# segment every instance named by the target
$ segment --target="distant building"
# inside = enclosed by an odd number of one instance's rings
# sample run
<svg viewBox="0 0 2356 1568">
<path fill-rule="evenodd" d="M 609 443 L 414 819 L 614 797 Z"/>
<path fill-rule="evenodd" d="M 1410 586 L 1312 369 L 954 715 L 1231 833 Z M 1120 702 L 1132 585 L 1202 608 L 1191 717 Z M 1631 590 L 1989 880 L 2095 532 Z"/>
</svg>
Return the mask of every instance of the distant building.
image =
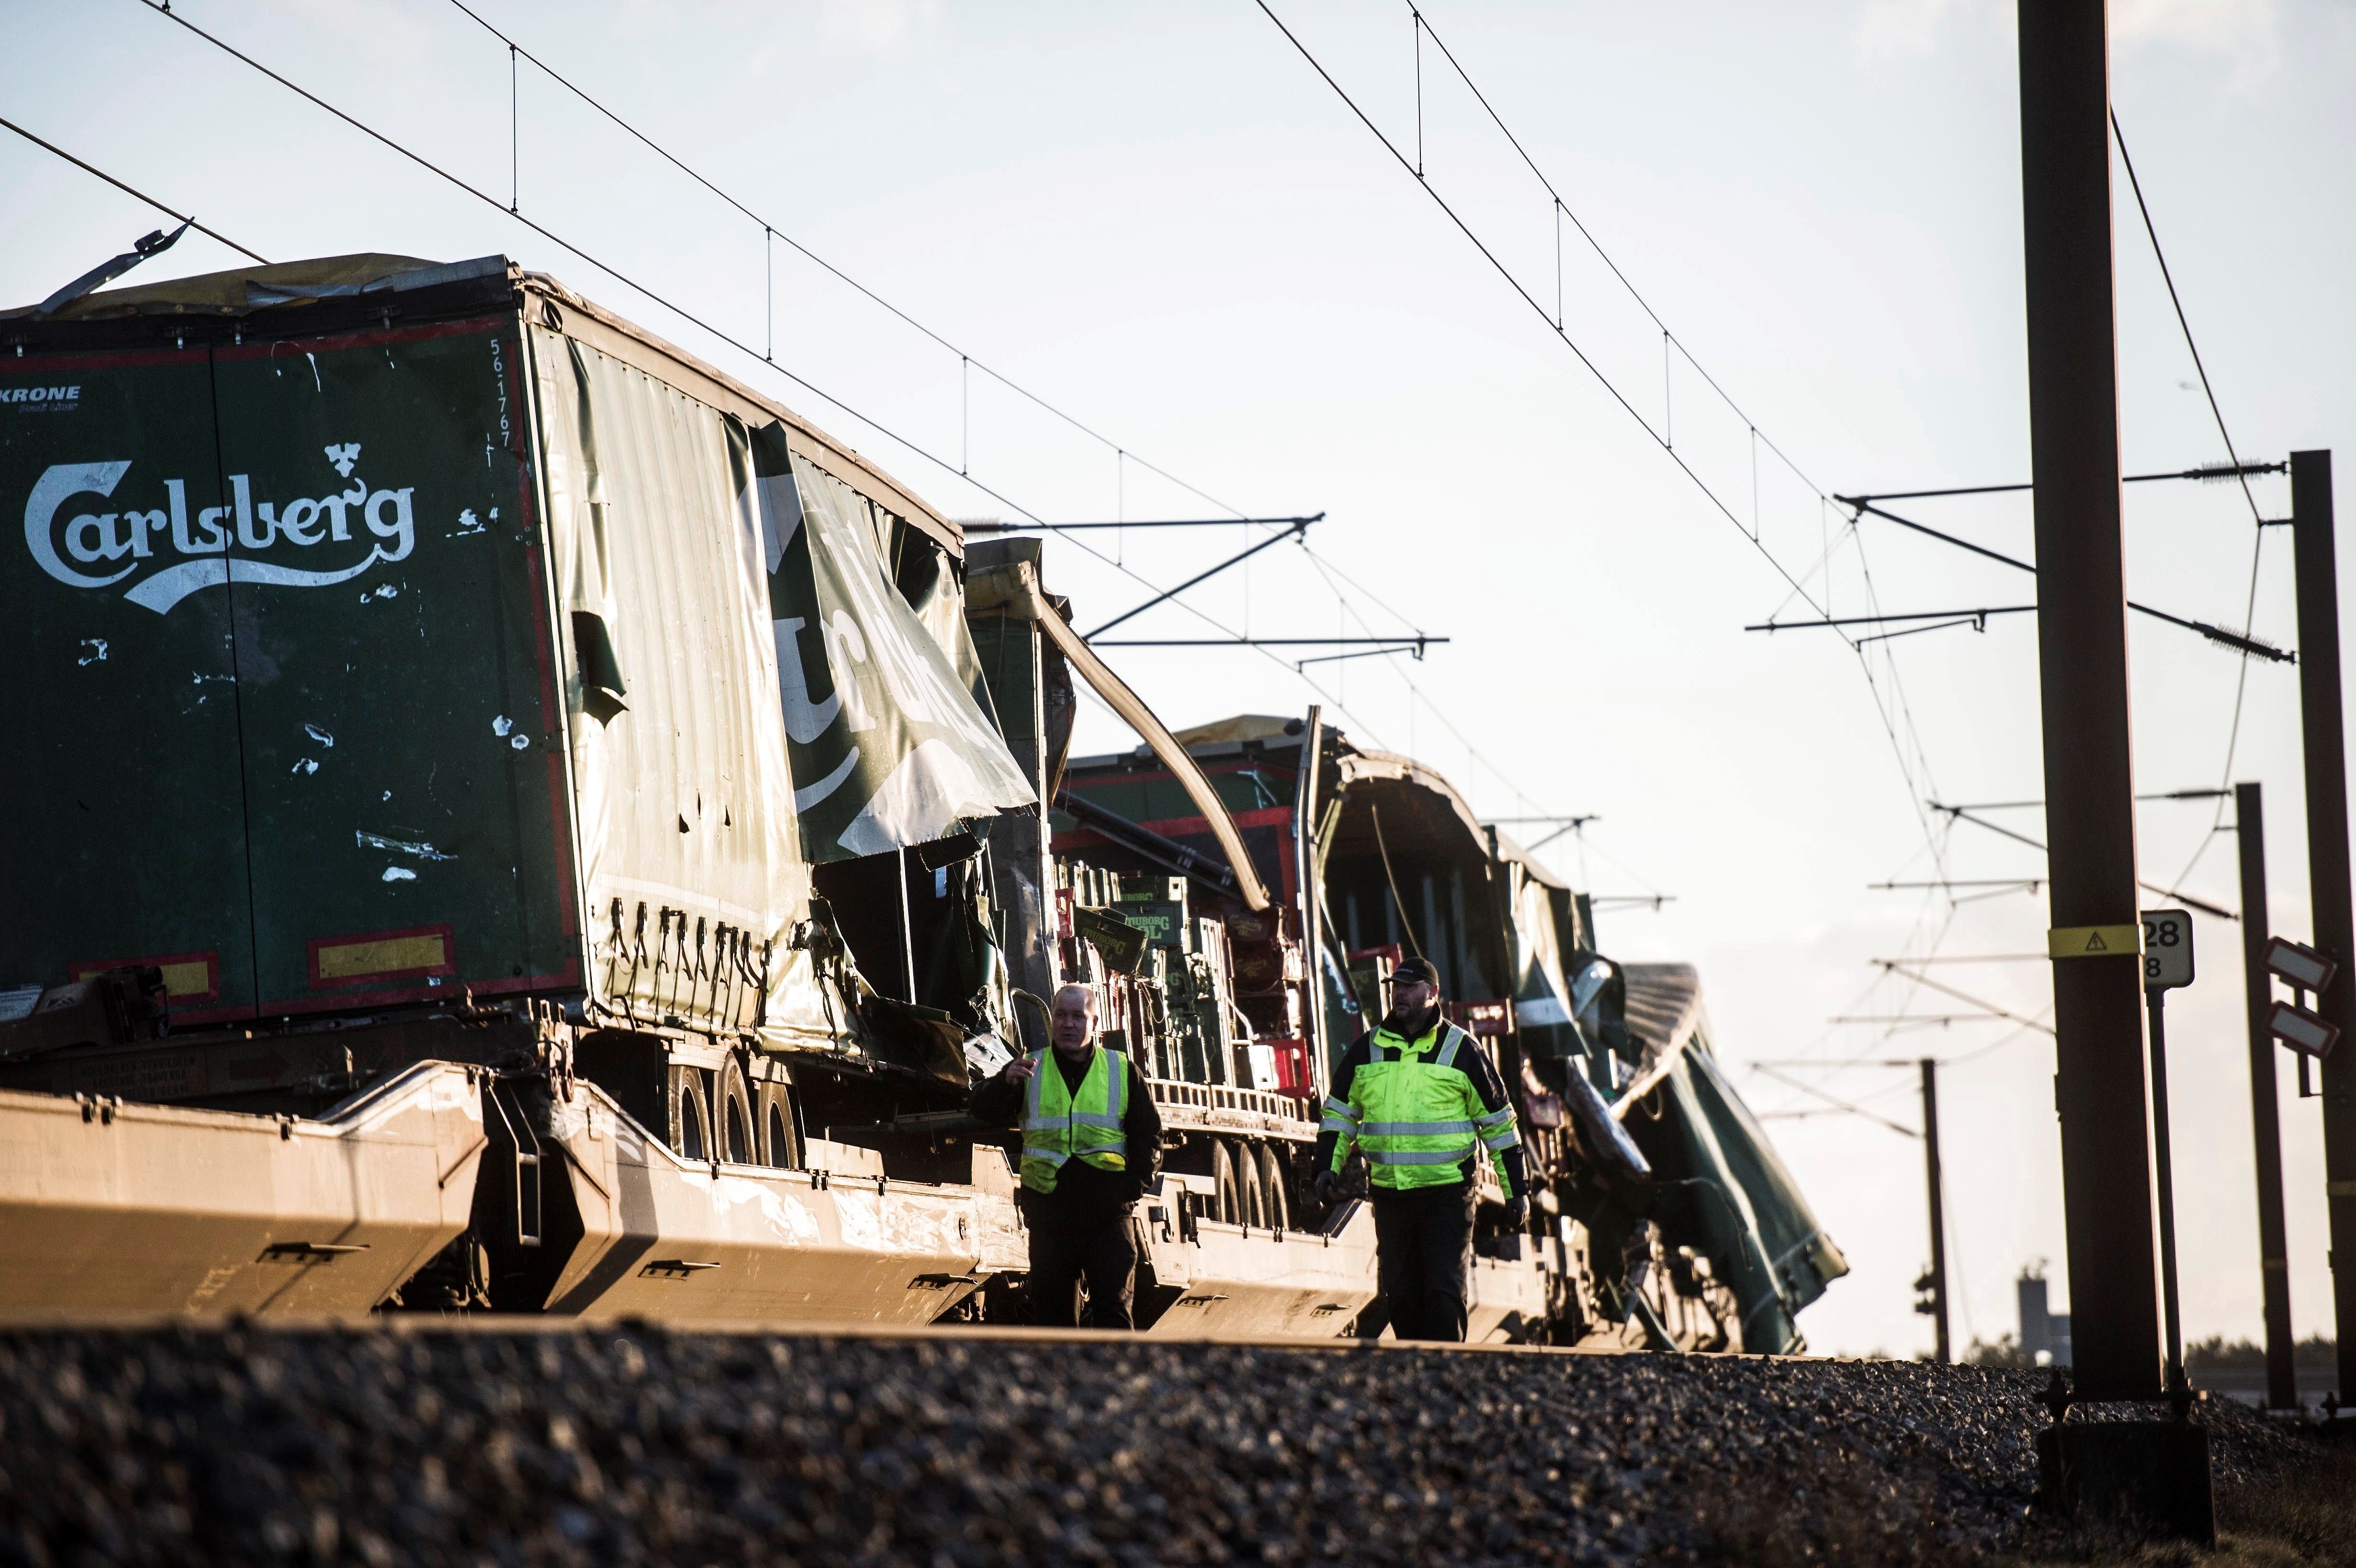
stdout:
<svg viewBox="0 0 2356 1568">
<path fill-rule="evenodd" d="M 2040 1263 L 2025 1269 L 2017 1281 L 2019 1323 L 2019 1342 L 2021 1352 L 2040 1365 L 2070 1365 L 2072 1361 L 2071 1319 L 2068 1314 L 2055 1314 L 2049 1310 L 2049 1286 Z"/>
</svg>

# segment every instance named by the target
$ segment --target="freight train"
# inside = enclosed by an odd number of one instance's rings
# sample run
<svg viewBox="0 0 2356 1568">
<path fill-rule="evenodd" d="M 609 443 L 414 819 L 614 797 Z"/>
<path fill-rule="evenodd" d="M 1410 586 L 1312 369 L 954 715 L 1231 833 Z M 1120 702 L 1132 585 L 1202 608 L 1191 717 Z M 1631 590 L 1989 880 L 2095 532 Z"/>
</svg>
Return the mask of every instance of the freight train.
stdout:
<svg viewBox="0 0 2356 1568">
<path fill-rule="evenodd" d="M 1474 1338 L 1695 1349 L 1794 1350 L 1797 1313 L 1847 1266 L 1718 1063 L 1693 969 L 1604 956 L 1588 904 L 1420 762 L 1358 744 L 1315 709 L 1170 730 L 1075 633 L 1037 538 L 976 539 L 808 420 L 504 256 L 447 265 L 373 253 L 209 274 L 0 315 L 0 485 L 24 545 L 0 551 L 0 649 L 16 674 L 9 762 L 0 782 L 0 1319 L 120 1312 L 308 1317 L 492 1311 L 685 1322 L 1019 1322 L 1026 1253 L 1010 1132 L 967 1114 L 971 1083 L 1044 1040 L 1046 997 L 1076 982 L 1150 1082 L 1165 1126 L 1165 1175 L 1140 1204 L 1140 1323 L 1159 1335 L 1343 1337 L 1383 1332 L 1367 1203 L 1316 1201 L 1309 1168 L 1329 1066 L 1383 1004 L 1389 966 L 1419 954 L 1515 1093 L 1536 1187 L 1525 1226 L 1488 1190 L 1475 1243 Z M 1132 752 L 1071 755 L 1083 684 L 1137 732 Z"/>
</svg>

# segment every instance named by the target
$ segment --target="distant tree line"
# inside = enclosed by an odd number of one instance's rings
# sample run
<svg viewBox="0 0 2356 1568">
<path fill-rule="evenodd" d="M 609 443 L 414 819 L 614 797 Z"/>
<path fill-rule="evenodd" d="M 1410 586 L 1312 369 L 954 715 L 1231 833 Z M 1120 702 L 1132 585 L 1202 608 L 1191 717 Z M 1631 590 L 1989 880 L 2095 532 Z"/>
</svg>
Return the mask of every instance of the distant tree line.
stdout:
<svg viewBox="0 0 2356 1568">
<path fill-rule="evenodd" d="M 2187 1344 L 2184 1354 L 2188 1371 L 2238 1370 L 2264 1371 L 2266 1362 L 2265 1346 L 2246 1339 L 2228 1340 L 2222 1336 L 2214 1336 Z M 1990 1368 L 2024 1369 L 2035 1367 L 2034 1359 L 2020 1349 L 2017 1334 L 2004 1333 L 1991 1342 L 1974 1339 L 1963 1360 L 1968 1364 Z M 2302 1371 L 2329 1371 L 2336 1369 L 2336 1341 L 2318 1333 L 2298 1341 L 2294 1351 L 2295 1365 Z"/>
<path fill-rule="evenodd" d="M 2184 1349 L 2187 1370 L 2264 1370 L 2266 1362 L 2265 1346 L 2244 1339 L 2225 1340 L 2221 1335 L 2192 1342 Z M 2296 1344 L 2293 1361 L 2299 1370 L 2330 1371 L 2336 1369 L 2336 1343 L 2332 1339 L 2312 1334 Z"/>
</svg>

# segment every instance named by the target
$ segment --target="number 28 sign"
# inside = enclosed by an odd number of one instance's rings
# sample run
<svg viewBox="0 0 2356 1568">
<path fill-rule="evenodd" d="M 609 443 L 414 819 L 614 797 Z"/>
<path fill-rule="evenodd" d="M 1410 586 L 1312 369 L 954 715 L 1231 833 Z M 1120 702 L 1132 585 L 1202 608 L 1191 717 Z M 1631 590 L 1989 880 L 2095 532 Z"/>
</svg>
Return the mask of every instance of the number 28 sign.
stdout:
<svg viewBox="0 0 2356 1568">
<path fill-rule="evenodd" d="M 2140 917 L 2143 931 L 2145 982 L 2147 989 L 2178 988 L 2190 985 L 2194 977 L 2193 931 L 2190 913 L 2180 910 L 2142 911 Z"/>
</svg>

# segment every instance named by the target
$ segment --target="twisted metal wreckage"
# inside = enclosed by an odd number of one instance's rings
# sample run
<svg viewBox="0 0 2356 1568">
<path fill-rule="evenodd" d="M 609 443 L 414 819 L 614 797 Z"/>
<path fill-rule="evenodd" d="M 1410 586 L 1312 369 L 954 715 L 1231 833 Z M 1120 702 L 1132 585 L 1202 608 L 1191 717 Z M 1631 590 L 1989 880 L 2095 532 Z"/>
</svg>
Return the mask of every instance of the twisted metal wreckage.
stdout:
<svg viewBox="0 0 2356 1568">
<path fill-rule="evenodd" d="M 273 1316 L 477 1309 L 686 1321 L 970 1321 L 1020 1317 L 1024 1248 L 1008 1138 L 965 1115 L 969 1081 L 1044 1039 L 1044 997 L 1074 980 L 1096 989 L 1108 1038 L 1146 1069 L 1167 1130 L 1166 1178 L 1143 1201 L 1140 1319 L 1162 1335 L 1377 1333 L 1371 1215 L 1362 1200 L 1320 1209 L 1305 1179 L 1325 1076 L 1407 952 L 1428 956 L 1516 1095 L 1537 1191 L 1525 1231 L 1483 1205 L 1473 1338 L 1780 1352 L 1800 1347 L 1794 1316 L 1847 1267 L 1715 1060 L 1693 970 L 1601 956 L 1589 906 L 1419 762 L 1359 746 L 1319 717 L 1243 717 L 1173 735 L 1073 632 L 1033 539 L 978 541 L 815 426 L 650 335 L 499 256 L 448 266 L 367 254 L 212 274 L 0 315 L 0 489 L 25 507 L 27 549 L 0 552 L 19 764 L 0 773 L 0 852 L 13 904 L 1 933 L 0 1161 L 0 1317 L 99 1309 Z M 1141 736 L 1133 753 L 1069 757 L 1077 679 Z"/>
</svg>

